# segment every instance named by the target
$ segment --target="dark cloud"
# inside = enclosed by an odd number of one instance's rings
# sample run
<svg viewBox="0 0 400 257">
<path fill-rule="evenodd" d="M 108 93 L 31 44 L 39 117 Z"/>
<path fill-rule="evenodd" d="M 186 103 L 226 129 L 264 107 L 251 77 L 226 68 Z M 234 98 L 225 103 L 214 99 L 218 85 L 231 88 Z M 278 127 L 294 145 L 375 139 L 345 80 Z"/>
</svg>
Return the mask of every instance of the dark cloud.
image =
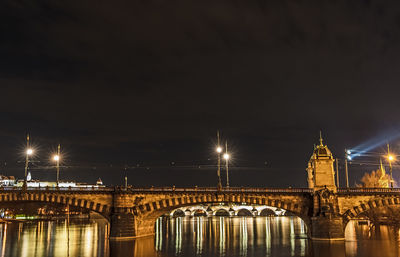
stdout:
<svg viewBox="0 0 400 257">
<path fill-rule="evenodd" d="M 17 159 L 11 150 L 17 142 L 22 141 L 24 132 L 30 131 L 45 144 L 60 141 L 71 149 L 71 160 L 80 163 L 125 163 L 149 160 L 155 163 L 168 163 L 172 160 L 197 160 L 202 163 L 210 162 L 210 148 L 216 129 L 221 129 L 229 140 L 235 143 L 238 153 L 237 165 L 258 166 L 268 160 L 269 167 L 281 172 L 288 170 L 301 181 L 305 175 L 303 171 L 319 129 L 323 130 L 331 147 L 340 154 L 344 147 L 383 133 L 388 128 L 396 129 L 399 124 L 397 113 L 399 107 L 398 92 L 400 5 L 397 1 L 263 1 L 209 0 L 199 2 L 183 0 L 167 1 L 13 1 L 5 0 L 0 3 L 0 105 L 2 125 L 0 135 L 4 143 L 0 150 L 1 158 L 13 162 Z M 266 180 L 270 175 L 257 172 L 258 180 Z M 285 181 L 277 179 L 277 184 L 285 185 Z"/>
</svg>

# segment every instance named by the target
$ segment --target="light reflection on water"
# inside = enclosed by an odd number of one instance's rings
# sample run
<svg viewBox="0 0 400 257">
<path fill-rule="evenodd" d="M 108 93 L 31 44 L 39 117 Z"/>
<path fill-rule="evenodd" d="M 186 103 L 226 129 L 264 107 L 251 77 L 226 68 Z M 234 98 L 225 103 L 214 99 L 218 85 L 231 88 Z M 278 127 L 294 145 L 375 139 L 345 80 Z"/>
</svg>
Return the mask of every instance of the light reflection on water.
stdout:
<svg viewBox="0 0 400 257">
<path fill-rule="evenodd" d="M 399 236 L 395 234 L 393 229 L 386 226 L 381 226 L 376 229 L 369 229 L 368 225 L 359 225 L 355 222 L 350 222 L 346 228 L 346 241 L 329 243 L 323 242 L 312 242 L 306 237 L 307 229 L 304 222 L 300 219 L 295 217 L 259 217 L 255 218 L 247 217 L 215 217 L 211 218 L 203 217 L 184 217 L 172 219 L 162 218 L 158 219 L 155 228 L 156 236 L 133 241 L 108 241 L 107 236 L 110 227 L 105 220 L 71 222 L 69 230 L 65 221 L 51 222 L 32 222 L 5 224 L 0 224 L 0 257 L 11 256 L 25 257 L 74 256 L 88 257 L 93 256 L 106 257 L 110 256 L 145 257 L 198 256 L 209 257 L 213 256 L 226 257 L 230 256 L 251 257 L 261 256 L 266 257 L 302 256 L 309 257 L 373 257 L 380 256 L 391 257 L 400 256 L 399 245 Z"/>
<path fill-rule="evenodd" d="M 109 246 L 106 235 L 109 227 L 105 220 L 95 221 L 72 222 L 68 230 L 66 221 L 52 221 L 24 222 L 5 224 L 0 224 L 1 253 L 0 257 L 13 256 L 23 257 L 40 256 L 97 256 L 108 256 Z"/>
<path fill-rule="evenodd" d="M 313 242 L 307 238 L 307 228 L 303 220 L 295 217 L 259 217 L 255 218 L 247 217 L 214 217 L 210 218 L 204 217 L 185 217 L 172 219 L 162 218 L 157 220 L 154 242 L 155 247 L 142 247 L 135 251 L 135 257 L 155 256 L 164 257 L 179 256 L 183 257 L 196 256 L 209 257 L 213 256 L 226 257 L 230 256 L 247 257 L 284 257 L 288 256 L 301 257 L 374 257 L 380 256 L 391 257 L 400 256 L 399 247 L 400 241 L 396 240 L 394 230 L 386 226 L 382 226 L 378 229 L 371 229 L 366 225 L 359 225 L 355 222 L 350 222 L 346 229 L 346 242 Z M 142 243 L 150 246 L 153 238 L 139 239 L 134 243 L 139 247 Z"/>
<path fill-rule="evenodd" d="M 159 219 L 156 226 L 158 232 L 155 237 L 155 248 L 160 256 L 240 256 L 244 257 L 251 256 L 305 256 L 308 251 L 308 243 L 305 225 L 302 220 L 294 217 L 285 217 L 269 218 L 259 217 L 255 218 L 249 217 L 215 217 L 211 218 L 203 217 L 164 219 Z"/>
</svg>

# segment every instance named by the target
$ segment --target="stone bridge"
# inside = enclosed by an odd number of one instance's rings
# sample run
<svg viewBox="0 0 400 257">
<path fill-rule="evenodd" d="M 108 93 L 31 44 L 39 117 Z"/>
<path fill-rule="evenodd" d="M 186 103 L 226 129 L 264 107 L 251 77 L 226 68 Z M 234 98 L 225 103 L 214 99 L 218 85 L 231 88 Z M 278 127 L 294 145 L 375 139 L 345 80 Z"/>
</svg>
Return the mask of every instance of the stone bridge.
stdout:
<svg viewBox="0 0 400 257">
<path fill-rule="evenodd" d="M 327 146 L 322 143 L 322 138 L 320 138 L 320 144 L 315 146 L 306 171 L 308 188 L 210 188 L 177 188 L 173 187 L 157 188 L 120 188 L 36 188 L 6 187 L 0 188 L 0 204 L 24 202 L 36 202 L 49 204 L 75 206 L 99 213 L 111 223 L 110 239 L 130 239 L 153 235 L 155 231 L 155 222 L 158 217 L 175 209 L 193 205 L 206 204 L 234 204 L 261 205 L 279 208 L 290 212 L 303 219 L 308 228 L 308 235 L 315 240 L 343 240 L 345 226 L 350 220 L 370 211 L 377 210 L 390 206 L 400 206 L 400 188 L 337 188 L 335 181 L 335 176 L 338 172 L 333 169 L 334 158 Z"/>
<path fill-rule="evenodd" d="M 171 212 L 168 216 L 173 217 L 179 217 L 188 216 L 192 217 L 197 216 L 205 216 L 209 217 L 216 216 L 225 216 L 229 217 L 234 216 L 248 216 L 252 217 L 261 216 L 279 216 L 292 215 L 283 209 L 262 205 L 253 204 L 251 205 L 235 204 L 229 203 L 231 204 L 203 204 L 177 208 Z"/>
<path fill-rule="evenodd" d="M 314 239 L 322 239 L 331 240 L 344 238 L 344 229 L 348 221 L 370 210 L 377 209 L 387 206 L 400 206 L 400 189 L 378 188 L 347 188 L 339 189 L 335 192 L 328 189 L 322 189 L 317 191 L 307 188 L 227 188 L 219 190 L 215 188 L 99 188 L 92 189 L 82 188 L 58 189 L 54 188 L 0 188 L 0 204 L 4 206 L 10 203 L 35 202 L 49 204 L 75 206 L 99 213 L 111 223 L 110 239 L 131 239 L 144 236 L 154 235 L 154 225 L 157 218 L 177 208 L 201 204 L 234 204 L 261 205 L 279 208 L 289 211 L 304 220 L 308 228 L 309 236 Z"/>
</svg>

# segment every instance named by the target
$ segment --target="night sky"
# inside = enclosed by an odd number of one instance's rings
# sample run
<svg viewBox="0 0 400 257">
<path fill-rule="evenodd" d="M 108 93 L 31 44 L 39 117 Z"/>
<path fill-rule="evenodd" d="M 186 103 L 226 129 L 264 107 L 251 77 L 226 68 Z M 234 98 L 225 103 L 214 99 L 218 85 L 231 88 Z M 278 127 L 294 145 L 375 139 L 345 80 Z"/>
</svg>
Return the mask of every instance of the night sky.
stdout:
<svg viewBox="0 0 400 257">
<path fill-rule="evenodd" d="M 216 130 L 220 131 L 232 151 L 231 186 L 306 186 L 306 165 L 321 130 L 325 141 L 336 156 L 343 159 L 344 148 L 357 146 L 372 139 L 390 140 L 394 150 L 398 147 L 397 135 L 400 131 L 400 2 L 376 0 L 246 0 L 145 0 L 116 1 L 2 0 L 0 6 L 0 173 L 23 178 L 24 138 L 29 131 L 36 153 L 32 169 L 33 178 L 54 179 L 55 173 L 49 161 L 51 151 L 61 142 L 63 153 L 62 179 L 93 182 L 100 176 L 106 184 L 122 184 L 125 174 L 134 186 L 166 185 L 189 186 L 212 186 L 216 185 L 215 164 Z M 375 166 L 351 167 L 351 183 L 356 182 L 362 172 L 373 170 Z"/>
</svg>

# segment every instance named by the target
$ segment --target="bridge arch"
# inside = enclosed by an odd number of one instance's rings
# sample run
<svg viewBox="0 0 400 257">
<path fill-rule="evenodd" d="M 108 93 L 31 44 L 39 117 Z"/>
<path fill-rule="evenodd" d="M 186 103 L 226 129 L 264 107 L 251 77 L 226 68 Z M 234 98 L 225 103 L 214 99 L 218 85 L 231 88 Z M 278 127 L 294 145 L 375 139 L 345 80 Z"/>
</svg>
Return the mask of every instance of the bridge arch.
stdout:
<svg viewBox="0 0 400 257">
<path fill-rule="evenodd" d="M 353 198 L 349 198 L 347 202 L 343 202 L 345 206 L 351 206 L 346 208 L 342 208 L 343 226 L 344 231 L 347 233 L 349 226 L 350 221 L 354 220 L 358 218 L 364 218 L 368 220 L 370 225 L 375 225 L 379 224 L 382 220 L 382 218 L 386 217 L 385 223 L 392 221 L 394 226 L 400 222 L 400 215 L 397 213 L 400 213 L 400 198 L 393 194 L 386 196 L 381 195 L 377 197 L 372 195 L 362 196 L 364 197 L 357 196 L 353 196 Z M 359 202 L 354 205 L 352 204 L 356 198 Z"/>
<path fill-rule="evenodd" d="M 293 213 L 304 221 L 308 227 L 310 223 L 309 214 L 310 199 L 305 195 L 297 194 L 293 195 L 287 194 L 282 195 L 276 194 L 245 194 L 237 193 L 226 194 L 204 193 L 198 193 L 193 195 L 173 193 L 164 198 L 151 201 L 142 202 L 128 210 L 128 213 L 131 213 L 135 223 L 135 236 L 149 235 L 154 234 L 154 229 L 157 218 L 178 208 L 182 208 L 195 205 L 224 204 L 228 205 L 232 203 L 233 204 L 253 206 L 254 205 L 264 205 L 287 210 Z"/>
<path fill-rule="evenodd" d="M 253 216 L 253 213 L 249 210 L 245 208 L 242 208 L 238 210 L 236 215 L 239 216 Z"/>
<path fill-rule="evenodd" d="M 201 208 L 198 208 L 194 210 L 193 209 L 192 216 L 198 217 L 196 216 L 207 216 L 207 211 L 205 209 Z"/>
<path fill-rule="evenodd" d="M 214 213 L 214 216 L 230 216 L 230 215 L 229 211 L 224 208 L 219 208 L 221 209 L 217 209 Z"/>
<path fill-rule="evenodd" d="M 172 215 L 174 217 L 181 217 L 185 216 L 185 212 L 180 209 L 178 209 L 174 211 Z"/>
<path fill-rule="evenodd" d="M 111 206 L 111 201 L 107 201 L 98 195 L 92 194 L 87 194 L 63 193 L 59 193 L 44 192 L 41 191 L 37 192 L 18 192 L 8 193 L 4 192 L 0 193 L 0 205 L 7 207 L 8 204 L 15 203 L 29 203 L 48 204 L 56 206 L 67 206 L 76 207 L 90 211 L 95 212 L 99 214 L 107 220 L 110 221 Z M 99 198 L 101 199 L 99 202 Z"/>
<path fill-rule="evenodd" d="M 179 208 L 193 205 L 208 204 L 216 204 L 220 203 L 227 204 L 232 203 L 242 205 L 240 204 L 255 205 L 262 205 L 285 209 L 299 216 L 308 216 L 308 207 L 304 201 L 306 199 L 298 199 L 301 201 L 293 201 L 293 199 L 280 199 L 280 197 L 262 196 L 263 195 L 249 197 L 241 195 L 225 195 L 222 197 L 217 197 L 216 195 L 208 194 L 195 197 L 184 196 L 186 195 L 175 197 L 167 198 L 145 203 L 132 207 L 131 212 L 136 215 L 146 215 L 151 213 L 166 212 Z"/>
<path fill-rule="evenodd" d="M 268 208 L 263 208 L 265 209 L 262 209 L 259 216 L 277 216 L 276 214 L 272 209 Z"/>
<path fill-rule="evenodd" d="M 345 223 L 346 223 L 350 220 L 359 216 L 360 215 L 372 210 L 376 210 L 381 209 L 386 207 L 395 206 L 400 207 L 400 197 L 399 197 L 391 196 L 393 197 L 373 198 L 362 201 L 359 201 L 359 203 L 351 207 L 344 210 L 342 215 L 344 219 Z"/>
</svg>

